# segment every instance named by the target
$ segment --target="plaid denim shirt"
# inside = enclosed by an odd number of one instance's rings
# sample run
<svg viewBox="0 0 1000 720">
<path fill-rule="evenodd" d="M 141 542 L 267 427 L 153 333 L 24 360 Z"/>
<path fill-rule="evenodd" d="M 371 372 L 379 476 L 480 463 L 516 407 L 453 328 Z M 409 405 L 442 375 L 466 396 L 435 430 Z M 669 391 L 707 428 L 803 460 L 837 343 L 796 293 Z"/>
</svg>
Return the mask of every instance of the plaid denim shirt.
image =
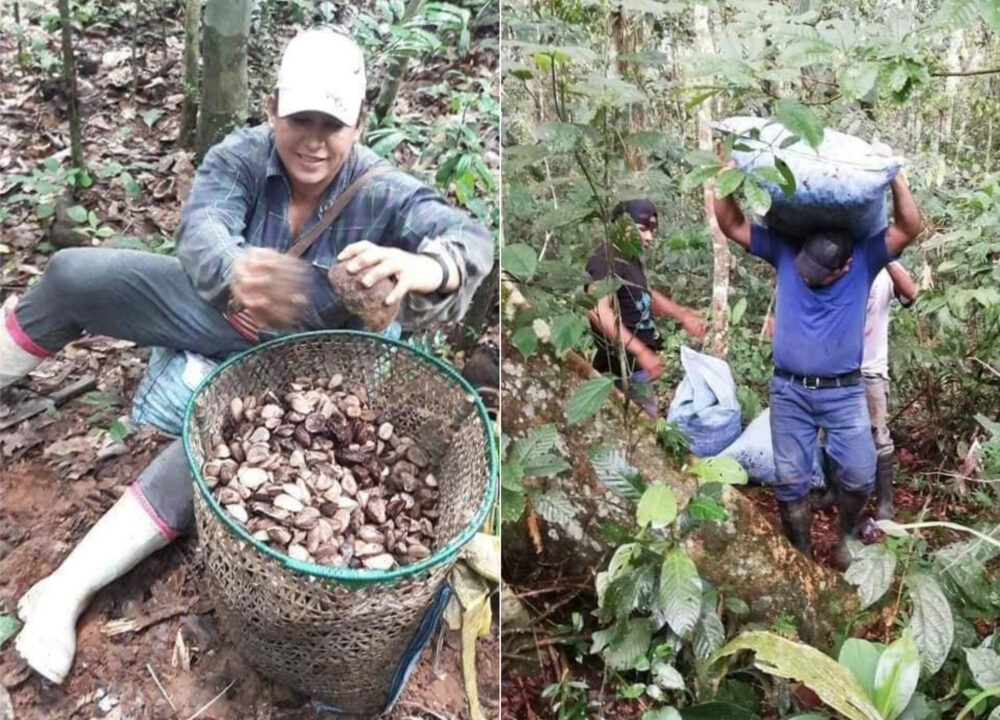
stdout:
<svg viewBox="0 0 1000 720">
<path fill-rule="evenodd" d="M 449 294 L 408 294 L 397 319 L 407 330 L 462 318 L 475 291 L 493 265 L 493 245 L 487 230 L 453 207 L 438 194 L 401 170 L 391 170 L 370 180 L 348 204 L 334 222 L 302 257 L 312 265 L 309 293 L 310 307 L 296 330 L 359 327 L 357 319 L 348 313 L 330 286 L 326 274 L 346 245 L 363 240 L 412 252 L 441 249 L 452 257 L 462 277 L 458 290 Z M 182 211 L 177 254 L 196 291 L 208 302 L 222 311 L 230 298 L 229 285 L 233 263 L 252 246 L 286 251 L 293 241 L 286 217 L 292 193 L 268 127 L 236 130 L 207 153 L 196 174 L 191 193 Z M 303 225 L 303 232 L 314 226 L 336 198 L 356 178 L 375 164 L 386 162 L 366 148 L 357 144 L 323 196 L 315 212 Z"/>
</svg>

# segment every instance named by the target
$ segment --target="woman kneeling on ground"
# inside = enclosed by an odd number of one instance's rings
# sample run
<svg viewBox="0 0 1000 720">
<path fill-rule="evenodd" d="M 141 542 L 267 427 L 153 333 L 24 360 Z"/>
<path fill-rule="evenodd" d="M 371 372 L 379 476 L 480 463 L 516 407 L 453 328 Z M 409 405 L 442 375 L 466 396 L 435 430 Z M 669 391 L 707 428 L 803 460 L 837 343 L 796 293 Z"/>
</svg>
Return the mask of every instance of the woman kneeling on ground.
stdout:
<svg viewBox="0 0 1000 720">
<path fill-rule="evenodd" d="M 460 319 L 494 259 L 489 233 L 410 176 L 394 168 L 357 142 L 362 126 L 366 80 L 362 50 L 345 35 L 330 29 L 313 29 L 295 36 L 283 53 L 276 91 L 267 103 L 268 126 L 235 131 L 207 153 L 182 212 L 177 258 L 122 249 L 81 248 L 62 250 L 52 257 L 41 280 L 5 313 L 0 330 L 0 389 L 28 374 L 40 361 L 88 332 L 220 359 L 287 332 L 359 326 L 328 283 L 328 270 L 340 261 L 368 287 L 386 277 L 396 282 L 385 304 L 402 302 L 397 319 L 407 329 Z M 55 684 L 64 681 L 74 658 L 76 620 L 97 591 L 188 530 L 193 517 L 193 485 L 180 439 L 162 451 L 53 573 L 33 586 L 19 601 L 18 612 L 24 623 L 15 647 L 30 666 Z M 339 196 L 363 175 L 360 189 L 299 259 L 284 253 L 317 226 Z"/>
</svg>

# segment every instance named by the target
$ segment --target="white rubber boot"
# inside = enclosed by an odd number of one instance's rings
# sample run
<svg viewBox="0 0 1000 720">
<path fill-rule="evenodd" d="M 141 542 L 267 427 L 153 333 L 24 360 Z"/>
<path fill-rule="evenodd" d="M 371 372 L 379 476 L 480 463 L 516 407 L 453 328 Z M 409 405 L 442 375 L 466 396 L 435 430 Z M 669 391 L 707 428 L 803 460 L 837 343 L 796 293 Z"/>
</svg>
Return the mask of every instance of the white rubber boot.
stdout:
<svg viewBox="0 0 1000 720">
<path fill-rule="evenodd" d="M 76 622 L 94 594 L 101 588 L 127 572 L 149 555 L 170 542 L 141 504 L 130 488 L 92 528 L 55 572 L 34 585 L 18 602 L 18 614 L 24 625 L 16 640 L 15 646 L 18 652 L 32 668 L 52 682 L 58 684 L 63 682 L 71 666 L 75 652 Z"/>
<path fill-rule="evenodd" d="M 41 362 L 46 356 L 27 352 L 14 338 L 14 333 L 11 328 L 16 326 L 13 322 L 13 310 L 18 298 L 11 296 L 0 311 L 0 390 L 13 383 L 23 377 Z"/>
</svg>

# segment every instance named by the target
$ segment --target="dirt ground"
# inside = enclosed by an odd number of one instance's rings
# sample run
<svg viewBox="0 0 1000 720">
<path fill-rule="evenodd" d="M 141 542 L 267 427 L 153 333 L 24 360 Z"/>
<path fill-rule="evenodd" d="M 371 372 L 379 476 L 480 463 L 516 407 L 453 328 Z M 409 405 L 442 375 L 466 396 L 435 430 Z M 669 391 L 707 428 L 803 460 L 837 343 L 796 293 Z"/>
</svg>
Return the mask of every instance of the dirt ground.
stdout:
<svg viewBox="0 0 1000 720">
<path fill-rule="evenodd" d="M 78 650 L 73 670 L 64 685 L 52 686 L 21 662 L 9 641 L 0 652 L 0 682 L 9 692 L 16 720 L 62 720 L 98 718 L 117 720 L 153 720 L 190 717 L 228 687 L 228 691 L 199 717 L 220 720 L 295 720 L 328 716 L 313 709 L 306 698 L 260 676 L 228 646 L 218 632 L 211 607 L 200 597 L 191 539 L 170 545 L 96 596 L 78 624 Z M 161 441 L 153 436 L 135 439 L 136 452 L 98 466 L 96 473 L 69 482 L 41 458 L 28 458 L 3 465 L 0 519 L 0 613 L 14 614 L 17 599 L 35 581 L 52 571 L 103 511 L 113 503 Z M 391 718 L 467 718 L 468 714 L 461 673 L 458 634 L 446 630 L 439 656 L 435 659 L 436 637 L 429 643 Z M 477 666 L 481 702 L 487 718 L 497 716 L 499 684 L 498 644 L 495 624 L 493 636 L 478 641 Z M 137 632 L 110 637 L 104 635 L 108 621 L 146 618 L 161 613 L 170 615 Z M 65 421 L 49 424 L 55 440 Z M 182 658 L 186 653 L 191 664 L 185 669 Z"/>
</svg>

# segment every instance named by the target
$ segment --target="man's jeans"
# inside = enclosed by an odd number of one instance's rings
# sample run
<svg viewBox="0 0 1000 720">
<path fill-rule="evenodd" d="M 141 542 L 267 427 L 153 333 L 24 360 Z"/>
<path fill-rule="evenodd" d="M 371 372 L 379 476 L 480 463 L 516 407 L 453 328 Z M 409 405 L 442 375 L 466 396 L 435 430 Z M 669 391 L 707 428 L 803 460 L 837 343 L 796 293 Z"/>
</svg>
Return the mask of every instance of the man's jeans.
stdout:
<svg viewBox="0 0 1000 720">
<path fill-rule="evenodd" d="M 655 386 L 647 371 L 639 369 L 632 374 L 629 383 L 629 396 L 650 418 L 656 418 L 659 414 L 658 402 L 655 392 Z M 619 390 L 624 390 L 624 383 L 620 378 L 615 381 Z"/>
<path fill-rule="evenodd" d="M 792 502 L 804 498 L 809 492 L 818 429 L 824 429 L 827 455 L 832 465 L 834 481 L 842 491 L 854 493 L 870 493 L 874 482 L 876 458 L 863 383 L 839 388 L 808 389 L 787 379 L 774 377 L 771 381 L 771 411 L 770 418 L 776 474 L 775 493 L 780 502 Z"/>
</svg>

